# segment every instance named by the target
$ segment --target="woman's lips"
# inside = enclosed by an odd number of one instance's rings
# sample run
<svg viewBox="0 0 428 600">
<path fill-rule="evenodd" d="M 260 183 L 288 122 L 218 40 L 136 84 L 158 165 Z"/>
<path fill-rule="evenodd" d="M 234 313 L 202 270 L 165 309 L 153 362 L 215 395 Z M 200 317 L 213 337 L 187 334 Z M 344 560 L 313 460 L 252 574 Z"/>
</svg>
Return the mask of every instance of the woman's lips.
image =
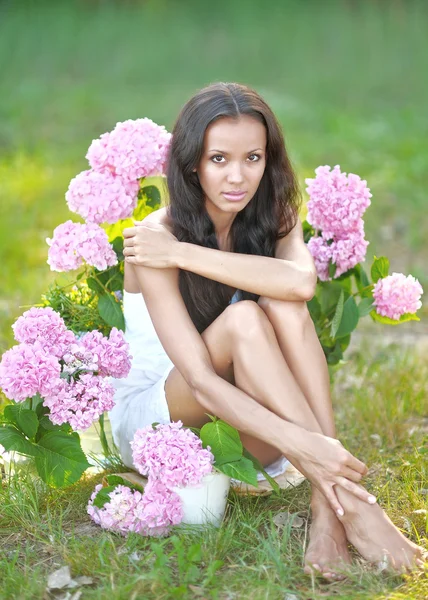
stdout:
<svg viewBox="0 0 428 600">
<path fill-rule="evenodd" d="M 226 199 L 230 201 L 238 201 L 242 200 L 245 197 L 246 193 L 247 192 L 243 192 L 238 194 L 224 193 L 223 194 Z"/>
</svg>

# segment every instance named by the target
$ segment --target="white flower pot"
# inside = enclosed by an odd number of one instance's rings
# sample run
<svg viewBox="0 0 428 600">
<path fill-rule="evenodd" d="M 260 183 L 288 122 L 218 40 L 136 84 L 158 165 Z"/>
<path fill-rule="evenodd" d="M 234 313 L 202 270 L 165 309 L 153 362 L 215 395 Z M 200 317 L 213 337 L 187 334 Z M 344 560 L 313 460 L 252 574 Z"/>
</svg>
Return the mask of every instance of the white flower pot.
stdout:
<svg viewBox="0 0 428 600">
<path fill-rule="evenodd" d="M 174 490 L 181 498 L 183 507 L 183 524 L 195 524 L 199 525 L 210 524 L 219 527 L 223 519 L 225 511 L 227 498 L 230 486 L 230 478 L 224 474 L 219 472 L 213 472 L 203 477 L 201 484 L 197 485 L 182 487 L 175 487 Z"/>
</svg>

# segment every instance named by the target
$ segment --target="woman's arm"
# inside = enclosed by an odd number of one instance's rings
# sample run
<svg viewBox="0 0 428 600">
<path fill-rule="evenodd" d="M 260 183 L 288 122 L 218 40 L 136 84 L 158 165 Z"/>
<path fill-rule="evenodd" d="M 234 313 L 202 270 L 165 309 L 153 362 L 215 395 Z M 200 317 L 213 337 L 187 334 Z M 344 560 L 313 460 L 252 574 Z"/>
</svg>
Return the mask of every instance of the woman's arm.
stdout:
<svg viewBox="0 0 428 600">
<path fill-rule="evenodd" d="M 161 269 L 173 266 L 196 273 L 203 276 L 236 288 L 275 299 L 293 301 L 308 301 L 314 296 L 316 283 L 316 272 L 312 258 L 304 243 L 300 220 L 288 235 L 277 242 L 275 250 L 275 258 L 235 253 L 206 248 L 193 244 L 180 242 L 162 225 L 147 219 L 138 226 L 124 230 L 126 259 L 130 264 Z"/>
</svg>

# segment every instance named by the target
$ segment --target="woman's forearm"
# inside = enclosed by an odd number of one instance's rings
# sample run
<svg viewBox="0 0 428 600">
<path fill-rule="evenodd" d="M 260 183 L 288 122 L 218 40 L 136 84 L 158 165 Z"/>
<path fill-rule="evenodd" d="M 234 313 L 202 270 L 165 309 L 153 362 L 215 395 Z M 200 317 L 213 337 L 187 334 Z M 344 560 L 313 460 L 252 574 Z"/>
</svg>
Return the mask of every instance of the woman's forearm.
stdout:
<svg viewBox="0 0 428 600">
<path fill-rule="evenodd" d="M 249 395 L 212 372 L 208 371 L 193 385 L 193 394 L 197 401 L 205 408 L 207 413 L 217 416 L 242 432 L 257 438 L 279 449 L 282 453 L 290 458 L 297 457 L 297 450 L 302 439 L 302 428 L 281 418 L 257 402 Z"/>
<path fill-rule="evenodd" d="M 221 251 L 179 241 L 177 245 L 177 252 L 176 263 L 180 269 L 187 270 L 230 286 L 256 294 L 279 300 L 295 301 L 310 300 L 314 294 L 316 282 L 316 276 L 312 271 L 300 267 L 295 262 L 283 259 Z"/>
</svg>

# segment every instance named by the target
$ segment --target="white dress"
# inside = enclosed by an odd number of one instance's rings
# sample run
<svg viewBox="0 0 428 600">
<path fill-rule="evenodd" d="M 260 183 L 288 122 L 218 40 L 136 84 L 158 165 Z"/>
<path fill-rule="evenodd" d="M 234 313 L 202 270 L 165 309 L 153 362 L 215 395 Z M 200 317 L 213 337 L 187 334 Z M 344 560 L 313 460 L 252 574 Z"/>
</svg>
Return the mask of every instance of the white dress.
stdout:
<svg viewBox="0 0 428 600">
<path fill-rule="evenodd" d="M 144 427 L 153 423 L 170 423 L 170 416 L 164 388 L 167 377 L 174 366 L 166 353 L 157 335 L 142 294 L 123 291 L 123 306 L 125 322 L 125 338 L 129 344 L 132 357 L 132 365 L 129 375 L 123 379 L 111 379 L 112 384 L 115 388 L 115 405 L 108 414 L 111 425 L 113 438 L 125 465 L 134 469 L 130 444 L 137 429 Z M 267 467 L 266 471 L 273 477 L 284 473 L 289 463 L 283 456 Z M 237 290 L 229 303 L 233 303 L 241 300 L 241 292 Z M 258 474 L 258 480 L 264 479 L 262 475 Z"/>
</svg>

